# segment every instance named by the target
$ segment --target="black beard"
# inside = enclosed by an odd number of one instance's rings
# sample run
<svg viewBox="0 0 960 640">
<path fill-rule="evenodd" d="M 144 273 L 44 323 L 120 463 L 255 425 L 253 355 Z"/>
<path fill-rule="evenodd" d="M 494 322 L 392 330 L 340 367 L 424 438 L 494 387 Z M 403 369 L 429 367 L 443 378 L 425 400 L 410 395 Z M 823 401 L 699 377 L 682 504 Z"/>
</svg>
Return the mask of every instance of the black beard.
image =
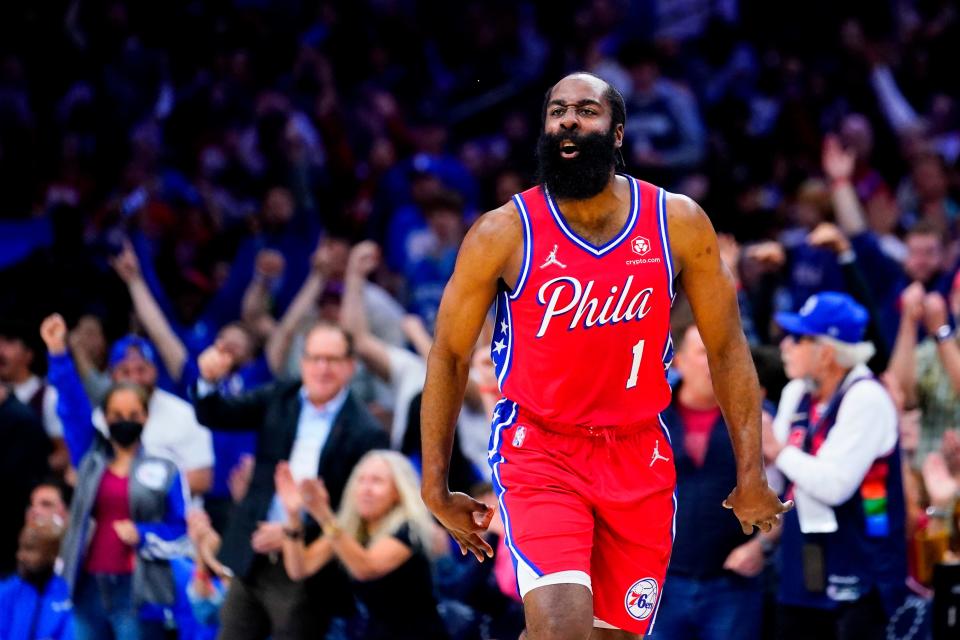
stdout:
<svg viewBox="0 0 960 640">
<path fill-rule="evenodd" d="M 606 133 L 596 133 L 584 134 L 572 133 L 550 134 L 541 131 L 537 146 L 537 174 L 538 182 L 546 187 L 552 196 L 558 199 L 582 200 L 595 196 L 605 188 L 616 163 L 615 130 L 611 127 Z M 560 143 L 564 140 L 569 140 L 577 144 L 578 154 L 575 158 L 561 158 Z"/>
</svg>

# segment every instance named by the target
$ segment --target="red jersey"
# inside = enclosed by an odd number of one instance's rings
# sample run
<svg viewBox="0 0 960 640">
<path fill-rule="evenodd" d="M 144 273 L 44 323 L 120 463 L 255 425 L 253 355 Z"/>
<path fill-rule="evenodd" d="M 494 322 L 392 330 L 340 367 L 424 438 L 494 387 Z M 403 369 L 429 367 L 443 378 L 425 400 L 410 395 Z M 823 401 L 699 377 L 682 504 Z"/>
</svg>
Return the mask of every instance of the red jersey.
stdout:
<svg viewBox="0 0 960 640">
<path fill-rule="evenodd" d="M 671 391 L 665 374 L 674 354 L 669 328 L 670 310 L 674 295 L 664 190 L 626 175 L 630 184 L 631 206 L 624 228 L 605 245 L 595 246 L 571 231 L 553 197 L 539 185 L 513 197 L 523 224 L 523 263 L 514 291 L 504 285 L 497 298 L 497 315 L 492 352 L 501 393 L 533 414 L 558 422 L 589 426 L 612 426 L 636 423 L 654 418 L 669 405 Z"/>
</svg>

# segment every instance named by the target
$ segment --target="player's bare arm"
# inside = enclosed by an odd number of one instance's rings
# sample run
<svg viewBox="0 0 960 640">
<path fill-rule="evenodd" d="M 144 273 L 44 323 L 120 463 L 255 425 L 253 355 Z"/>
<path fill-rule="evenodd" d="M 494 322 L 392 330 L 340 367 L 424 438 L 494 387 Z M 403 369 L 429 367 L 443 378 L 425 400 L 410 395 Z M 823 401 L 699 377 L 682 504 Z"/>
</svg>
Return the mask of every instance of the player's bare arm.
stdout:
<svg viewBox="0 0 960 640">
<path fill-rule="evenodd" d="M 437 318 L 435 339 L 429 355 L 421 412 L 423 463 L 422 496 L 426 505 L 455 538 L 464 553 L 471 552 L 482 562 L 484 555 L 493 556 L 493 550 L 481 537 L 494 514 L 494 510 L 462 493 L 450 493 L 448 486 L 448 474 L 455 426 L 464 396 L 471 354 L 494 298 L 501 278 L 512 286 L 519 274 L 522 245 L 521 221 L 514 205 L 509 203 L 482 216 L 467 234 L 461 247 L 454 272 L 444 291 Z"/>
<path fill-rule="evenodd" d="M 764 471 L 761 450 L 761 390 L 746 340 L 741 327 L 733 277 L 721 261 L 715 232 L 707 216 L 697 204 L 685 196 L 671 194 L 667 201 L 669 230 L 673 257 L 684 290 L 690 302 L 699 330 L 708 353 L 709 364 L 717 398 L 727 423 L 737 463 L 737 485 L 723 504 L 733 510 L 745 533 L 750 533 L 755 525 L 765 532 L 777 523 L 778 515 L 792 508 L 792 502 L 783 504 L 768 486 Z"/>
</svg>

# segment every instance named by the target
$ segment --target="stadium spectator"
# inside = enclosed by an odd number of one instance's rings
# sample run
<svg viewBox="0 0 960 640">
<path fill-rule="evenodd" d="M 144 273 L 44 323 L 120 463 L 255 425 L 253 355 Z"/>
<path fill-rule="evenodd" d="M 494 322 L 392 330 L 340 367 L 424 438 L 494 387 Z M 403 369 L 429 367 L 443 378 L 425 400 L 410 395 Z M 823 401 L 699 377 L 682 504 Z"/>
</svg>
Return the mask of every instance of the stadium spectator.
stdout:
<svg viewBox="0 0 960 640">
<path fill-rule="evenodd" d="M 960 286 L 955 285 L 951 293 L 949 305 L 938 292 L 925 293 L 922 283 L 914 282 L 902 294 L 902 314 L 890 368 L 904 395 L 906 406 L 920 408 L 920 428 L 917 446 L 911 461 L 913 467 L 919 469 L 928 454 L 939 449 L 944 433 L 960 425 L 960 348 L 951 317 L 960 317 Z M 925 330 L 927 336 L 918 345 L 917 336 L 919 326 Z"/>
<path fill-rule="evenodd" d="M 441 640 L 447 636 L 438 612 L 431 575 L 430 559 L 436 536 L 435 525 L 420 497 L 419 483 L 415 472 L 407 459 L 397 452 L 380 450 L 367 453 L 357 464 L 347 482 L 339 511 L 335 515 L 323 480 L 305 477 L 297 486 L 288 463 L 282 462 L 276 467 L 275 484 L 287 516 L 283 552 L 285 568 L 292 579 L 299 580 L 311 575 L 335 558 L 345 567 L 352 580 L 354 591 L 368 614 L 360 637 L 365 640 L 410 640 L 426 638 Z M 302 513 L 304 509 L 322 528 L 323 536 L 306 547 L 303 542 Z"/>
<path fill-rule="evenodd" d="M 906 572 L 905 517 L 896 410 L 887 392 L 864 365 L 874 352 L 870 342 L 862 342 L 868 313 L 846 294 L 827 292 L 812 296 L 797 314 L 782 312 L 775 318 L 787 335 L 781 345 L 786 371 L 791 381 L 783 391 L 773 425 L 764 426 L 764 458 L 787 478 L 786 492 L 796 500 L 797 509 L 784 515 L 780 552 L 781 572 L 779 592 L 778 638 L 850 638 L 883 637 L 887 621 L 904 601 Z"/>
<path fill-rule="evenodd" d="M 76 325 L 69 333 L 68 342 L 75 365 L 92 403 L 98 404 L 111 384 L 110 376 L 107 370 L 107 343 L 101 318 L 93 314 L 85 314 L 78 319 Z"/>
<path fill-rule="evenodd" d="M 130 638 L 163 638 L 176 599 L 170 559 L 187 554 L 185 517 L 187 493 L 175 463 L 147 453 L 141 445 L 140 437 L 148 418 L 149 401 L 145 390 L 130 383 L 118 383 L 104 396 L 103 413 L 108 425 L 109 440 L 93 427 L 89 402 L 81 384 L 68 362 L 66 325 L 62 317 L 55 314 L 45 319 L 40 329 L 51 359 L 51 381 L 60 390 L 59 412 L 64 424 L 71 460 L 77 470 L 77 490 L 71 505 L 69 528 L 62 547 L 65 576 L 75 608 L 75 629 L 78 640 L 100 638 L 111 635 L 119 640 Z"/>
<path fill-rule="evenodd" d="M 15 570 L 15 558 L 19 533 L 24 523 L 24 512 L 30 502 L 31 489 L 49 472 L 47 461 L 50 450 L 50 444 L 39 418 L 31 409 L 19 401 L 7 387 L 0 383 L 0 440 L 4 445 L 0 454 L 0 482 L 4 488 L 0 495 L 0 543 L 0 577 L 8 575 Z"/>
<path fill-rule="evenodd" d="M 460 197 L 454 192 L 443 190 L 424 204 L 423 211 L 427 227 L 420 232 L 412 234 L 408 242 L 409 250 L 404 266 L 404 274 L 407 287 L 408 309 L 421 317 L 428 327 L 432 329 L 443 290 L 452 273 L 458 250 L 466 230 L 463 217 L 463 205 Z"/>
<path fill-rule="evenodd" d="M 40 522 L 50 520 L 65 527 L 69 519 L 69 510 L 73 492 L 72 488 L 60 480 L 54 477 L 48 477 L 35 486 L 30 494 L 30 500 L 26 515 L 27 522 L 36 521 Z"/>
<path fill-rule="evenodd" d="M 523 604 L 518 590 L 516 573 L 511 554 L 506 544 L 505 530 L 502 519 L 499 514 L 492 519 L 484 538 L 495 550 L 493 562 L 476 563 L 474 559 L 453 552 L 435 559 L 437 588 L 442 598 L 455 600 L 468 606 L 474 614 L 473 626 L 479 629 L 483 638 L 512 638 L 518 636 L 524 628 Z M 498 502 L 490 482 L 482 482 L 472 487 L 469 495 L 493 508 L 497 508 Z"/>
<path fill-rule="evenodd" d="M 220 610 L 233 575 L 231 571 L 215 558 L 223 540 L 214 528 L 208 515 L 202 509 L 192 509 L 187 518 L 187 529 L 194 550 L 195 570 L 185 591 L 197 626 L 208 633 L 204 636 L 211 638 L 216 636 Z"/>
<path fill-rule="evenodd" d="M 36 332 L 16 323 L 8 323 L 0 328 L 0 384 L 9 385 L 17 399 L 32 410 L 42 422 L 45 431 L 54 447 L 49 460 L 51 468 L 60 475 L 65 474 L 69 461 L 63 434 L 63 426 L 56 412 L 57 400 L 57 391 L 34 372 L 43 354 L 37 347 Z"/>
<path fill-rule="evenodd" d="M 624 47 L 619 54 L 620 62 L 629 74 L 630 86 L 623 88 L 628 117 L 624 132 L 631 145 L 628 152 L 631 162 L 644 177 L 656 183 L 675 184 L 683 172 L 695 169 L 703 159 L 705 150 L 705 134 L 695 95 L 676 83 L 661 77 L 661 70 L 656 51 L 646 44 L 632 43 Z"/>
<path fill-rule="evenodd" d="M 154 344 L 168 374 L 183 396 L 196 383 L 199 373 L 196 362 L 173 329 L 144 281 L 136 255 L 128 243 L 113 263 L 114 268 L 127 286 L 138 318 Z M 217 331 L 215 345 L 231 354 L 233 365 L 231 371 L 220 383 L 220 391 L 227 395 L 237 395 L 272 381 L 273 377 L 266 357 L 258 354 L 257 341 L 252 331 L 243 323 L 234 321 L 228 323 Z M 205 506 L 217 529 L 222 531 L 225 527 L 232 505 L 227 484 L 229 475 L 243 456 L 251 453 L 255 445 L 255 434 L 251 432 L 226 433 L 219 431 L 212 434 L 214 464 L 212 486 L 205 493 Z"/>
<path fill-rule="evenodd" d="M 197 422 L 190 404 L 166 390 L 157 387 L 158 366 L 154 348 L 147 340 L 132 334 L 123 337 L 112 346 L 109 359 L 111 378 L 114 383 L 130 383 L 147 390 L 150 408 L 141 443 L 149 454 L 170 459 L 182 470 L 191 494 L 200 495 L 210 489 L 212 482 L 214 457 L 210 432 Z M 73 361 L 68 357 L 51 359 L 51 368 L 61 380 L 69 380 L 69 385 L 79 381 Z M 108 426 L 101 408 L 97 407 L 93 412 L 93 423 L 102 436 L 108 434 Z"/>
<path fill-rule="evenodd" d="M 347 478 L 357 461 L 369 450 L 386 446 L 387 435 L 349 392 L 348 385 L 354 371 L 354 355 L 350 336 L 336 325 L 319 323 L 308 334 L 301 363 L 302 379 L 279 383 L 229 398 L 216 391 L 216 385 L 232 369 L 232 355 L 215 345 L 204 351 L 197 362 L 201 377 L 197 382 L 195 405 L 198 419 L 214 429 L 251 430 L 258 432 L 255 467 L 250 485 L 225 533 L 219 559 L 236 574 L 223 606 L 220 638 L 314 638 L 324 633 L 333 617 L 350 615 L 353 605 L 344 575 L 337 565 L 329 564 L 303 584 L 292 581 L 279 558 L 283 543 L 286 517 L 274 484 L 274 467 L 280 460 L 289 460 L 296 480 L 323 475 L 329 489 L 332 505 L 338 506 Z"/>
<path fill-rule="evenodd" d="M 345 280 L 345 287 L 341 310 L 342 324 L 352 336 L 358 356 L 368 369 L 388 384 L 393 400 L 392 420 L 389 432 L 391 447 L 409 456 L 418 468 L 420 456 L 420 398 L 426 374 L 426 355 L 432 345 L 432 338 L 419 317 L 411 315 L 405 318 L 402 324 L 405 335 L 415 347 L 416 353 L 402 347 L 389 344 L 372 333 L 369 328 L 369 316 L 364 294 L 368 277 L 379 265 L 380 253 L 375 243 L 367 241 L 358 244 L 350 252 Z M 462 442 L 467 429 L 476 431 L 479 427 L 488 440 L 491 411 L 487 412 L 480 401 L 479 387 L 475 381 L 468 383 L 467 400 L 461 414 L 460 427 L 455 434 L 455 457 L 452 463 L 452 483 L 460 490 L 466 490 L 477 482 L 486 462 L 486 445 L 482 444 L 483 452 L 478 466 L 477 456 L 465 457 Z"/>
<path fill-rule="evenodd" d="M 686 497 L 679 501 L 676 518 L 677 532 L 658 616 L 655 637 L 675 639 L 696 638 L 715 640 L 737 636 L 759 638 L 762 615 L 763 583 L 761 578 L 766 556 L 773 547 L 770 533 L 761 532 L 745 540 L 740 527 L 718 506 L 722 504 L 730 487 L 736 484 L 735 458 L 726 433 L 726 426 L 714 393 L 706 357 L 706 350 L 695 325 L 690 322 L 675 332 L 679 339 L 673 365 L 680 374 L 680 381 L 674 389 L 672 404 L 662 416 L 670 434 L 677 472 L 677 493 Z"/>
<path fill-rule="evenodd" d="M 141 263 L 144 280 L 185 353 L 185 369 L 231 323 L 242 319 L 281 362 L 282 377 L 298 378 L 305 331 L 318 317 L 338 321 L 349 245 L 369 238 L 379 242 L 387 260 L 365 279 L 369 331 L 388 344 L 404 348 L 403 311 L 409 300 L 407 249 L 428 230 L 423 204 L 449 189 L 465 201 L 463 222 L 533 183 L 536 113 L 547 79 L 575 68 L 593 69 L 628 96 L 626 169 L 704 202 L 717 228 L 732 234 L 720 246 L 738 267 L 741 313 L 752 344 L 776 350 L 773 311 L 798 308 L 808 294 L 841 287 L 868 308 L 877 355 L 868 365 L 877 372 L 901 328 L 901 294 L 917 279 L 946 299 L 960 256 L 957 215 L 960 198 L 960 111 L 954 62 L 960 54 L 959 16 L 950 2 L 902 2 L 850 7 L 847 3 L 625 2 L 578 0 L 556 7 L 537 2 L 397 3 L 142 3 L 114 0 L 104 12 L 89 3 L 10 3 L 0 24 L 5 44 L 0 73 L 0 183 L 4 197 L 0 226 L 0 318 L 42 318 L 54 306 L 79 320 L 69 342 L 75 367 L 94 406 L 112 383 L 106 346 L 125 333 L 146 329 L 129 293 L 110 268 L 129 238 Z M 921 313 L 908 323 L 914 339 L 896 343 L 914 364 L 892 367 L 913 393 L 902 416 L 923 419 L 921 446 L 908 443 L 911 420 L 903 420 L 905 453 L 917 468 L 937 447 L 959 420 L 945 345 L 936 344 Z M 19 402 L 0 402 L 0 428 L 11 443 L 4 465 L 2 572 L 10 570 L 28 489 L 40 479 L 27 431 Z M 376 376 L 357 371 L 353 395 L 385 423 L 416 423 L 417 403 L 396 400 Z M 470 462 L 483 462 L 484 452 L 484 413 L 464 414 L 457 435 Z M 796 227 L 790 250 L 768 254 L 789 266 L 784 275 L 757 269 L 756 247 L 782 237 L 784 227 Z M 322 282 L 309 258 L 321 230 L 335 248 Z M 157 387 L 181 393 L 166 373 L 168 354 L 152 331 L 144 332 L 156 341 Z M 226 477 L 234 495 L 246 494 L 255 465 L 239 464 Z M 852 160 L 852 175 L 838 175 L 824 165 L 833 131 L 841 165 Z M 798 225 L 797 215 L 831 216 L 836 226 Z M 915 468 L 915 516 L 929 505 Z M 219 494 L 228 466 L 218 444 L 215 483 Z M 852 286 L 851 264 L 862 274 L 866 289 Z M 190 471 L 195 492 L 207 486 Z M 299 290 L 302 314 L 292 309 Z"/>
<path fill-rule="evenodd" d="M 54 570 L 64 532 L 64 524 L 46 520 L 32 520 L 25 525 L 20 535 L 17 556 L 17 574 L 0 583 L 0 638 L 7 640 L 33 640 L 39 638 L 47 640 L 74 640 L 73 609 L 70 598 L 70 590 L 65 579 Z"/>
</svg>

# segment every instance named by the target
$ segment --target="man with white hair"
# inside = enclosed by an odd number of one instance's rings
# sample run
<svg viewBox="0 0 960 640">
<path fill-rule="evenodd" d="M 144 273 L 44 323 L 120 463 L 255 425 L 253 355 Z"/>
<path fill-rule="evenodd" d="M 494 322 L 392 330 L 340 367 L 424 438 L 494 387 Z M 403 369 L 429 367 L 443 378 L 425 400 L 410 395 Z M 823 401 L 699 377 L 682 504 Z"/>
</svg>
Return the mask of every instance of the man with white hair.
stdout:
<svg viewBox="0 0 960 640">
<path fill-rule="evenodd" d="M 798 313 L 778 313 L 775 320 L 787 335 L 780 344 L 786 372 L 791 381 L 784 389 L 773 427 L 764 429 L 764 459 L 786 477 L 785 492 L 796 501 L 796 511 L 784 514 L 782 539 L 782 574 L 779 594 L 778 639 L 820 638 L 880 638 L 891 614 L 903 600 L 906 571 L 903 492 L 901 476 L 896 409 L 886 391 L 865 365 L 874 352 L 873 344 L 862 340 L 869 314 L 847 294 L 825 292 L 811 296 Z"/>
</svg>

